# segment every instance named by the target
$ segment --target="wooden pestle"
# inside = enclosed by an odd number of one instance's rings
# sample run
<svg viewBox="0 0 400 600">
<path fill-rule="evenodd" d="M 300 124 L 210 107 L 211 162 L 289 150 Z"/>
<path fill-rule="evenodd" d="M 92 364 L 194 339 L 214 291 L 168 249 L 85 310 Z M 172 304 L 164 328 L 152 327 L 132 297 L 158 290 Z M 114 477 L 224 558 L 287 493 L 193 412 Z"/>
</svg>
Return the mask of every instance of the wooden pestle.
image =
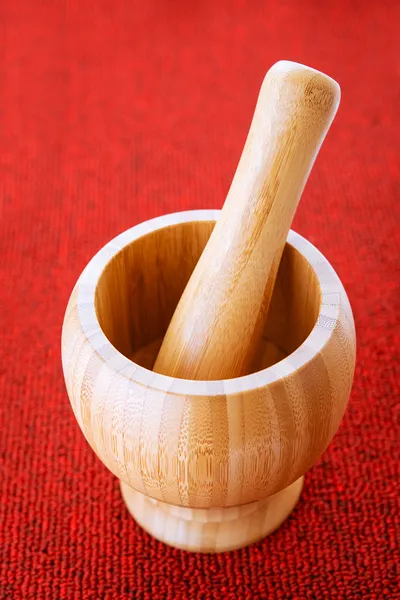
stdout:
<svg viewBox="0 0 400 600">
<path fill-rule="evenodd" d="M 239 164 L 218 221 L 185 289 L 171 321 L 154 366 L 154 371 L 178 378 L 204 380 L 227 379 L 247 374 L 262 335 L 278 269 L 285 243 L 299 200 L 320 147 L 337 111 L 340 99 L 340 86 L 327 75 L 297 63 L 280 61 L 269 70 L 263 82 L 250 129 Z"/>
</svg>

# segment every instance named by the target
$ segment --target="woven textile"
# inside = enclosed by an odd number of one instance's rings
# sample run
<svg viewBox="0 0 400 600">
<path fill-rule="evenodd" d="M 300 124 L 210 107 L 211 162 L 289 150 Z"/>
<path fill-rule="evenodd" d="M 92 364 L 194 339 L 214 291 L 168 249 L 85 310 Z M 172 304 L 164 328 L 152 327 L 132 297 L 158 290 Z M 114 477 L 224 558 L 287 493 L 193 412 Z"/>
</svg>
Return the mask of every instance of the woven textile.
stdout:
<svg viewBox="0 0 400 600">
<path fill-rule="evenodd" d="M 399 599 L 399 500 L 400 284 L 399 81 L 399 2 L 291 1 L 278 2 L 145 0 L 141 2 L 112 0 L 64 1 L 2 0 L 0 10 L 0 598 L 57 600 L 168 599 Z M 247 133 L 262 78 L 271 64 L 282 58 L 296 60 L 327 72 L 342 84 L 342 104 L 306 187 L 293 227 L 325 253 L 343 281 L 352 304 L 358 336 L 358 354 L 354 388 L 342 426 L 328 450 L 307 475 L 303 495 L 293 515 L 274 535 L 246 549 L 219 555 L 196 555 L 169 548 L 145 534 L 127 514 L 116 480 L 93 454 L 78 428 L 68 402 L 61 371 L 60 330 L 68 296 L 83 267 L 102 245 L 126 228 L 157 215 L 194 208 L 219 208 L 223 203 Z"/>
</svg>

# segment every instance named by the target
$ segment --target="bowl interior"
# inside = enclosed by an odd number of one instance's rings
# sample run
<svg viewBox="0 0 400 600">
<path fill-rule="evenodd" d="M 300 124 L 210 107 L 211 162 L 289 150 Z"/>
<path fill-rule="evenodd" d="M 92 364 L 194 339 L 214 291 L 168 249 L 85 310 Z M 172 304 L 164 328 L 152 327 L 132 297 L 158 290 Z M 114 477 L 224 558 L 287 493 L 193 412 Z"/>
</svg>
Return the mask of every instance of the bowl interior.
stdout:
<svg viewBox="0 0 400 600">
<path fill-rule="evenodd" d="M 105 267 L 98 281 L 95 296 L 95 307 L 99 323 L 109 341 L 126 357 L 149 369 L 153 366 L 160 345 L 176 306 L 214 226 L 215 221 L 197 221 L 177 224 L 155 230 L 125 246 Z M 261 344 L 250 372 L 258 371 L 272 365 L 290 354 L 302 344 L 314 327 L 320 310 L 321 292 L 318 280 L 313 269 L 305 257 L 296 248 L 286 243 Z"/>
</svg>

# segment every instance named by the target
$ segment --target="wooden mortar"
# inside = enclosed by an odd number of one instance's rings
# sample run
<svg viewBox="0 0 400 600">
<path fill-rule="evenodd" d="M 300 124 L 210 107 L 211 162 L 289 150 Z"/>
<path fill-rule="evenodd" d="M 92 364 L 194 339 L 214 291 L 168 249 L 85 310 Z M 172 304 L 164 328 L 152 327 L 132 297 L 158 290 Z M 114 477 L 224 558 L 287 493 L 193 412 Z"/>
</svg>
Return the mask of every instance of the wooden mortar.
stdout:
<svg viewBox="0 0 400 600">
<path fill-rule="evenodd" d="M 104 246 L 87 265 L 75 286 L 67 306 L 62 333 L 62 361 L 67 390 L 76 418 L 87 440 L 104 464 L 120 479 L 123 498 L 137 522 L 160 541 L 187 550 L 209 552 L 229 550 L 245 546 L 272 532 L 290 515 L 300 495 L 304 475 L 325 450 L 337 430 L 349 398 L 355 363 L 355 329 L 348 298 L 336 273 L 323 255 L 300 235 L 290 231 L 281 262 L 262 339 L 255 354 L 250 375 L 229 379 L 208 381 L 179 379 L 153 372 L 151 368 L 180 297 L 215 225 L 219 212 L 206 210 L 177 213 L 151 220 L 129 229 Z"/>
</svg>

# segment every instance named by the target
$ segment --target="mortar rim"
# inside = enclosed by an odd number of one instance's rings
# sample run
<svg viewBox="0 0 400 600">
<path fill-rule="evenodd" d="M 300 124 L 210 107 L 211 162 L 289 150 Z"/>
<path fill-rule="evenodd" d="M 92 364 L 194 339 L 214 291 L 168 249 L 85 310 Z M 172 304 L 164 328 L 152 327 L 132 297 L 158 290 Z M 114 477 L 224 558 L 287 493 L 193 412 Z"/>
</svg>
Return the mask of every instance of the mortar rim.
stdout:
<svg viewBox="0 0 400 600">
<path fill-rule="evenodd" d="M 124 356 L 108 339 L 100 326 L 95 307 L 95 294 L 98 282 L 105 268 L 114 257 L 128 245 L 156 230 L 175 225 L 199 221 L 216 221 L 221 210 L 209 209 L 199 209 L 171 213 L 145 221 L 122 232 L 102 247 L 87 264 L 77 281 L 74 290 L 77 294 L 77 309 L 82 332 L 100 358 L 113 370 L 146 388 L 151 388 L 158 392 L 189 396 L 228 396 L 233 394 L 244 393 L 263 388 L 292 375 L 302 369 L 329 344 L 342 314 L 341 308 L 344 303 L 350 306 L 343 284 L 329 261 L 314 245 L 301 235 L 290 229 L 287 242 L 303 255 L 313 270 L 320 287 L 321 299 L 318 315 L 312 330 L 302 344 L 293 352 L 277 363 L 260 371 L 236 378 L 223 380 L 191 380 L 175 378 L 153 372 Z"/>
</svg>

